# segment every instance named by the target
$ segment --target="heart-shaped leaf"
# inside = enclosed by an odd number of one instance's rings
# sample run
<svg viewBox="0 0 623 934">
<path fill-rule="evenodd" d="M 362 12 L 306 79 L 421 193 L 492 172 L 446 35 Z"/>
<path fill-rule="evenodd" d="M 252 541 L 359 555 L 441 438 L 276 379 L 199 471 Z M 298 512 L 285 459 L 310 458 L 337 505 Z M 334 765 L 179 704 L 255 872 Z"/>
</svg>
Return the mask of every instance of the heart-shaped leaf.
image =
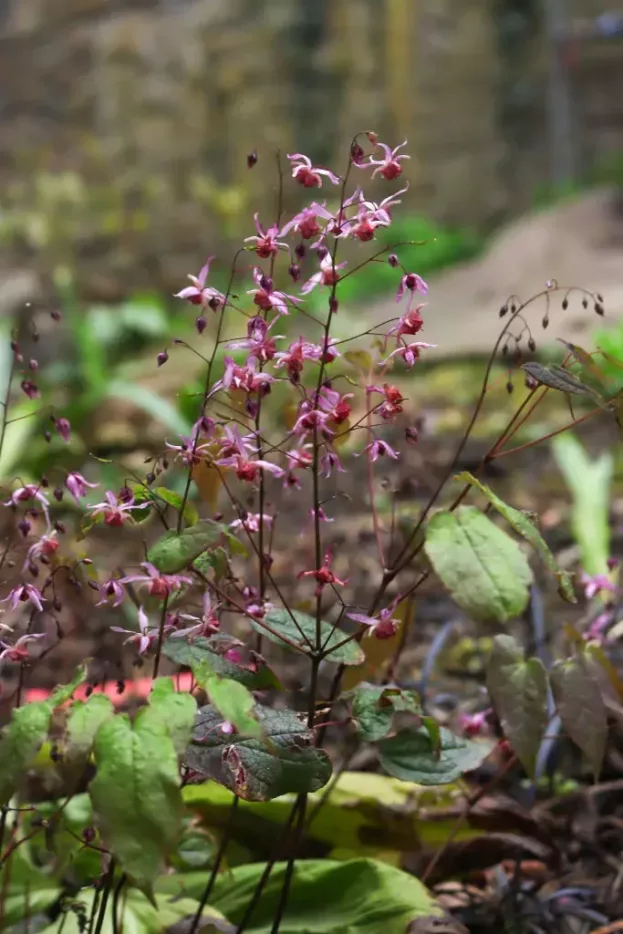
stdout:
<svg viewBox="0 0 623 934">
<path fill-rule="evenodd" d="M 446 729 L 441 729 L 439 733 L 439 745 L 437 750 L 427 729 L 423 727 L 417 730 L 404 730 L 395 735 L 381 741 L 378 746 L 380 753 L 381 765 L 390 775 L 403 780 L 416 782 L 425 785 L 447 784 L 453 782 L 463 774 L 478 767 L 490 753 L 493 745 L 486 741 L 473 741 L 456 736 Z"/>
<path fill-rule="evenodd" d="M 553 555 L 535 525 L 526 513 L 512 507 L 503 502 L 491 489 L 467 471 L 458 475 L 455 479 L 474 485 L 485 495 L 500 514 L 506 519 L 516 532 L 532 545 L 545 565 L 557 579 L 561 596 L 569 602 L 573 603 L 577 602 L 570 575 L 559 567 Z"/>
<path fill-rule="evenodd" d="M 419 698 L 415 693 L 391 686 L 378 686 L 364 682 L 347 696 L 352 698 L 352 714 L 359 733 L 363 740 L 370 742 L 375 742 L 386 736 L 392 728 L 395 713 L 406 712 L 416 715 L 421 714 L 421 706 Z"/>
<path fill-rule="evenodd" d="M 594 677 L 582 656 L 578 655 L 553 665 L 550 675 L 552 689 L 564 730 L 585 755 L 589 762 L 596 780 L 600 773 L 605 753 L 607 734 L 607 713 L 598 682 Z"/>
<path fill-rule="evenodd" d="M 74 704 L 68 717 L 66 728 L 67 747 L 66 751 L 69 756 L 82 757 L 87 756 L 91 749 L 96 735 L 101 725 L 114 715 L 114 706 L 112 702 L 105 694 L 93 694 L 86 702 L 78 701 Z"/>
<path fill-rule="evenodd" d="M 533 777 L 538 753 L 548 721 L 548 683 L 547 672 L 538 658 L 525 659 L 524 654 L 514 638 L 507 635 L 497 635 L 494 639 L 487 674 L 487 686 L 507 739 L 529 775 Z"/>
<path fill-rule="evenodd" d="M 516 542 L 494 524 L 477 508 L 464 506 L 453 511 L 440 511 L 429 521 L 426 534 L 425 550 L 435 570 L 458 604 L 473 618 L 481 621 L 502 623 L 522 613 L 528 602 L 532 573 L 525 557 Z"/>
<path fill-rule="evenodd" d="M 173 530 L 168 532 L 148 550 L 147 560 L 163 573 L 174 574 L 186 568 L 203 552 L 225 545 L 234 553 L 246 552 L 244 548 L 231 532 L 227 526 L 210 519 L 204 519 L 178 533 Z"/>
<path fill-rule="evenodd" d="M 325 752 L 313 747 L 313 733 L 302 724 L 297 715 L 289 710 L 276 710 L 260 705 L 255 705 L 254 714 L 262 729 L 262 739 L 246 738 L 231 733 L 220 713 L 211 704 L 199 709 L 192 743 L 187 752 L 186 764 L 193 770 L 220 783 L 246 800 L 266 801 L 290 792 L 301 793 L 316 791 L 327 783 L 332 773 L 331 763 Z"/>
<path fill-rule="evenodd" d="M 255 701 L 253 696 L 245 686 L 234 680 L 221 677 L 212 670 L 206 660 L 193 665 L 193 673 L 198 684 L 208 695 L 211 704 L 219 713 L 225 722 L 235 728 L 237 735 L 249 737 L 260 737 L 262 728 L 254 714 Z"/>
<path fill-rule="evenodd" d="M 169 678 L 159 678 L 154 683 L 148 699 L 149 705 L 143 716 L 161 722 L 164 726 L 178 755 L 182 755 L 190 742 L 192 731 L 197 710 L 197 705 L 193 697 L 188 693 L 176 691 L 173 680 Z"/>
<path fill-rule="evenodd" d="M 259 622 L 251 621 L 252 627 L 272 641 L 285 647 L 289 647 L 278 635 L 283 635 L 289 642 L 294 643 L 304 652 L 310 652 L 312 647 L 316 645 L 316 619 L 302 612 L 277 609 L 266 614 L 265 620 L 274 632 L 265 630 Z M 365 655 L 360 645 L 354 640 L 340 645 L 347 637 L 346 633 L 323 620 L 320 625 L 321 643 L 327 661 L 347 665 L 360 665 L 365 659 Z"/>
</svg>

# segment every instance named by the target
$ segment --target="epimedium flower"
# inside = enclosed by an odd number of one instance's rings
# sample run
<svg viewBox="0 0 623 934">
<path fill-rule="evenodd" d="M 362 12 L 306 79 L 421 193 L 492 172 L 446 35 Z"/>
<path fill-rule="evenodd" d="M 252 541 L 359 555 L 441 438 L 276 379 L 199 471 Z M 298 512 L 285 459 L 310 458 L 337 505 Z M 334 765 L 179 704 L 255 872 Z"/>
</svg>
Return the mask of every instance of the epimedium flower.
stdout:
<svg viewBox="0 0 623 934">
<path fill-rule="evenodd" d="M 335 451 L 326 449 L 320 458 L 320 469 L 324 478 L 328 479 L 332 476 L 333 470 L 340 472 L 346 472 L 346 471 L 342 464 L 338 455 Z"/>
<path fill-rule="evenodd" d="M 386 420 L 390 420 L 398 414 L 402 413 L 403 409 L 402 404 L 405 400 L 400 391 L 397 387 L 384 383 L 382 387 L 374 386 L 370 386 L 366 387 L 366 393 L 378 393 L 384 396 L 384 401 L 376 406 L 373 410 Z"/>
<path fill-rule="evenodd" d="M 263 513 L 254 514 L 248 513 L 243 517 L 232 521 L 229 526 L 232 530 L 239 529 L 243 529 L 249 533 L 255 533 L 259 532 L 261 522 L 271 528 L 274 517 Z"/>
<path fill-rule="evenodd" d="M 125 597 L 125 592 L 119 579 L 115 578 L 111 578 L 99 584 L 98 589 L 100 598 L 96 605 L 97 606 L 105 605 L 113 607 L 117 607 L 122 604 Z"/>
<path fill-rule="evenodd" d="M 288 372 L 288 376 L 292 382 L 299 383 L 305 360 L 316 361 L 320 360 L 323 351 L 320 347 L 309 342 L 300 337 L 298 340 L 291 343 L 287 351 L 280 351 L 275 354 L 275 358 L 274 366 L 278 368 L 285 366 Z"/>
<path fill-rule="evenodd" d="M 19 585 L 13 588 L 7 596 L 0 601 L 1 602 L 10 602 L 12 610 L 19 609 L 20 604 L 29 603 L 39 612 L 43 612 L 43 596 L 40 590 L 32 584 L 28 583 Z"/>
<path fill-rule="evenodd" d="M 387 639 L 393 637 L 399 629 L 400 624 L 400 620 L 391 616 L 400 602 L 403 596 L 397 595 L 394 599 L 387 607 L 374 616 L 370 616 L 365 614 L 351 613 L 347 614 L 348 618 L 368 628 L 367 636 L 374 637 L 378 639 Z"/>
<path fill-rule="evenodd" d="M 340 184 L 340 178 L 329 170 L 313 166 L 311 160 L 306 155 L 299 153 L 288 154 L 287 157 L 291 164 L 293 178 L 306 188 L 322 187 L 322 178 L 326 177 L 335 185 Z"/>
<path fill-rule="evenodd" d="M 279 334 L 270 338 L 268 333 L 272 324 L 268 324 L 262 316 L 255 316 L 247 322 L 247 337 L 228 341 L 225 345 L 229 350 L 249 350 L 247 365 L 256 362 L 265 363 L 273 359 L 277 355 L 276 342 L 284 336 Z"/>
<path fill-rule="evenodd" d="M 369 458 L 372 462 L 376 462 L 378 458 L 386 456 L 392 459 L 397 460 L 400 454 L 385 441 L 381 439 L 375 439 L 366 446 L 361 453 L 367 453 Z M 360 456 L 357 452 L 353 456 Z"/>
<path fill-rule="evenodd" d="M 281 315 L 286 315 L 289 313 L 288 308 L 288 301 L 296 305 L 300 300 L 296 297 L 274 289 L 272 279 L 268 276 L 264 275 L 262 271 L 259 267 L 255 267 L 253 274 L 253 278 L 256 284 L 256 288 L 248 290 L 247 294 L 253 295 L 254 304 L 262 310 L 266 312 L 274 310 Z"/>
<path fill-rule="evenodd" d="M 66 479 L 66 486 L 72 496 L 78 505 L 80 505 L 80 497 L 85 497 L 88 492 L 88 488 L 96 488 L 100 485 L 97 483 L 89 483 L 79 472 L 70 472 Z"/>
<path fill-rule="evenodd" d="M 16 663 L 24 662 L 29 659 L 29 650 L 27 646 L 46 636 L 44 632 L 36 634 L 26 634 L 18 638 L 13 645 L 4 641 L 0 641 L 2 648 L 0 655 L 0 660 L 5 660 Z"/>
<path fill-rule="evenodd" d="M 383 178 L 389 181 L 396 179 L 402 174 L 403 166 L 399 163 L 402 160 L 411 158 L 408 154 L 397 154 L 407 143 L 407 139 L 392 150 L 386 143 L 377 143 L 384 153 L 384 158 L 380 159 L 376 159 L 370 156 L 368 162 L 361 167 L 368 165 L 372 165 L 376 166 L 372 173 L 372 178 L 381 173 Z"/>
<path fill-rule="evenodd" d="M 48 558 L 52 556 L 56 551 L 60 544 L 58 540 L 56 531 L 52 531 L 51 533 L 44 535 L 28 549 L 26 560 L 24 564 L 23 569 L 30 567 L 36 559 L 41 557 Z"/>
<path fill-rule="evenodd" d="M 348 419 L 351 413 L 352 409 L 348 400 L 354 397 L 352 393 L 341 394 L 337 391 L 324 386 L 321 388 L 317 398 L 317 403 L 319 408 L 328 414 L 330 421 L 335 424 L 340 425 Z"/>
<path fill-rule="evenodd" d="M 150 508 L 151 502 L 136 504 L 132 495 L 128 498 L 123 500 L 110 491 L 105 492 L 105 502 L 92 505 L 87 507 L 92 513 L 93 518 L 96 519 L 103 515 L 105 524 L 112 527 L 121 527 L 130 517 L 130 512 L 135 509 Z"/>
<path fill-rule="evenodd" d="M 153 643 L 158 640 L 159 631 L 158 627 L 150 628 L 147 615 L 141 606 L 138 611 L 138 620 L 139 630 L 138 631 L 115 626 L 111 626 L 111 631 L 124 634 L 128 634 L 128 638 L 124 640 L 124 645 L 129 644 L 136 644 L 138 647 L 138 655 L 145 655 Z"/>
<path fill-rule="evenodd" d="M 347 265 L 346 261 L 334 265 L 333 260 L 330 254 L 326 253 L 320 261 L 320 270 L 311 276 L 309 280 L 302 286 L 301 293 L 305 295 L 311 292 L 317 285 L 323 285 L 332 288 L 339 280 L 338 271 Z"/>
<path fill-rule="evenodd" d="M 217 615 L 218 605 L 212 606 L 209 590 L 205 589 L 203 597 L 202 616 L 198 616 L 190 613 L 179 613 L 170 615 L 170 624 L 174 628 L 171 634 L 171 638 L 178 638 L 187 637 L 194 638 L 211 636 L 220 629 L 220 622 Z M 193 623 L 194 625 L 178 628 L 181 620 Z"/>
<path fill-rule="evenodd" d="M 409 272 L 404 274 L 401 278 L 396 295 L 396 301 L 399 302 L 407 291 L 413 296 L 418 291 L 425 296 L 428 292 L 428 285 L 417 273 Z"/>
<path fill-rule="evenodd" d="M 419 358 L 421 349 L 434 349 L 437 345 L 430 344 L 423 342 L 415 342 L 408 344 L 403 344 L 399 346 L 393 351 L 389 355 L 386 360 L 381 362 L 381 366 L 385 366 L 393 358 L 397 356 L 402 357 L 409 369 L 412 367 Z"/>
<path fill-rule="evenodd" d="M 262 396 L 267 394 L 270 390 L 270 384 L 275 381 L 275 377 L 260 370 L 258 360 L 255 358 L 245 366 L 238 366 L 232 358 L 224 357 L 225 371 L 222 379 L 215 384 L 212 391 L 217 388 L 240 390 L 248 394 L 258 393 Z"/>
<path fill-rule="evenodd" d="M 49 512 L 49 502 L 46 495 L 42 491 L 39 486 L 33 484 L 29 484 L 15 490 L 11 495 L 9 500 L 5 501 L 3 505 L 16 507 L 21 504 L 26 503 L 32 500 L 39 503 L 45 516 L 48 526 L 50 525 Z"/>
<path fill-rule="evenodd" d="M 586 599 L 591 599 L 597 595 L 604 592 L 616 593 L 619 589 L 615 583 L 605 574 L 590 575 L 583 573 L 581 579 L 584 586 L 584 592 Z"/>
<path fill-rule="evenodd" d="M 259 222 L 259 214 L 255 212 L 254 217 L 255 226 L 257 231 L 257 236 L 248 237 L 243 241 L 246 243 L 255 243 L 255 251 L 258 256 L 263 259 L 267 259 L 277 254 L 280 249 L 290 250 L 288 244 L 277 239 L 283 235 L 277 226 L 273 225 L 265 230 Z"/>
<path fill-rule="evenodd" d="M 320 568 L 299 572 L 296 578 L 300 579 L 310 577 L 314 578 L 317 582 L 317 586 L 315 590 L 316 595 L 320 595 L 326 585 L 346 586 L 348 579 L 341 579 L 336 576 L 332 568 L 332 552 L 328 548 L 325 553 L 323 563 Z"/>
<path fill-rule="evenodd" d="M 387 339 L 391 336 L 396 336 L 397 344 L 400 343 L 400 338 L 404 335 L 414 336 L 421 330 L 424 325 L 424 321 L 421 315 L 421 310 L 424 306 L 420 305 L 416 307 L 408 310 L 404 315 L 399 318 L 398 322 L 387 331 L 386 337 Z"/>
<path fill-rule="evenodd" d="M 160 572 L 154 565 L 149 562 L 143 562 L 141 565 L 145 572 L 144 574 L 129 575 L 119 580 L 120 584 L 136 583 L 147 586 L 149 595 L 163 599 L 167 597 L 172 593 L 179 590 L 185 585 L 192 585 L 193 581 L 190 577 L 179 574 L 165 574 Z"/>
<path fill-rule="evenodd" d="M 199 305 L 203 307 L 209 306 L 215 311 L 225 303 L 225 297 L 217 290 L 211 287 L 207 287 L 206 283 L 211 263 L 214 257 L 209 257 L 197 276 L 189 275 L 188 277 L 193 284 L 183 289 L 174 295 L 174 297 L 181 298 L 189 302 L 194 305 Z"/>
</svg>

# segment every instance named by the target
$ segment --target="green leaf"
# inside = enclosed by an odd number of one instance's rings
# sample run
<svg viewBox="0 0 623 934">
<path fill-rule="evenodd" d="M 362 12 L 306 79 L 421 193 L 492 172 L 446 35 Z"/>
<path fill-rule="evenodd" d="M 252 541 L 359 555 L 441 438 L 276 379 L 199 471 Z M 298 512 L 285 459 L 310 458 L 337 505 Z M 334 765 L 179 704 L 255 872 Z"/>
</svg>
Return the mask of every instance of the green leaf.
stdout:
<svg viewBox="0 0 623 934">
<path fill-rule="evenodd" d="M 104 841 L 122 867 L 135 881 L 138 887 L 148 891 L 177 839 L 183 809 L 176 752 L 163 724 L 141 711 L 137 716 L 133 726 L 126 715 L 119 715 L 101 726 L 96 736 L 94 747 L 97 773 L 89 789 L 98 824 Z"/>
<path fill-rule="evenodd" d="M 591 767 L 596 780 L 600 773 L 605 753 L 608 727 L 606 709 L 598 683 L 591 673 L 582 655 L 555 664 L 550 673 L 552 689 L 564 730 L 585 755 Z"/>
<path fill-rule="evenodd" d="M 5 862 L 0 870 L 0 885 L 4 893 L 3 902 L 2 920 L 0 924 L 0 930 L 9 930 L 20 924 L 27 928 L 27 919 L 32 919 L 36 915 L 45 912 L 56 902 L 62 891 L 58 879 L 45 872 L 35 864 L 32 857 L 31 842 L 19 831 L 9 862 Z"/>
<path fill-rule="evenodd" d="M 263 739 L 247 738 L 223 732 L 224 719 L 214 707 L 207 705 L 199 710 L 193 741 L 187 753 L 186 764 L 192 769 L 207 777 L 212 778 L 246 800 L 265 801 L 290 792 L 303 793 L 317 790 L 327 784 L 332 772 L 331 762 L 325 752 L 313 747 L 313 734 L 291 710 L 275 710 L 256 704 L 254 713 L 262 729 Z"/>
<path fill-rule="evenodd" d="M 59 685 L 52 693 L 49 700 L 53 710 L 54 709 L 61 706 L 71 699 L 76 689 L 87 680 L 87 665 L 86 663 L 78 669 L 73 679 L 65 685 Z"/>
<path fill-rule="evenodd" d="M 50 700 L 31 703 L 13 710 L 10 723 L 4 730 L 0 744 L 0 805 L 5 805 L 9 801 L 27 769 L 31 765 L 48 734 L 50 720 L 53 710 L 53 704 Z"/>
<path fill-rule="evenodd" d="M 568 370 L 556 365 L 545 366 L 536 362 L 525 363 L 521 368 L 541 384 L 564 393 L 595 397 L 596 395 L 592 389 L 575 376 Z"/>
<path fill-rule="evenodd" d="M 607 573 L 607 561 L 610 555 L 610 532 L 609 513 L 610 491 L 614 467 L 612 455 L 605 453 L 595 459 L 590 459 L 580 441 L 572 434 L 564 433 L 553 440 L 553 452 L 559 468 L 573 497 L 572 522 L 573 535 L 580 549 L 582 569 L 590 576 Z"/>
<path fill-rule="evenodd" d="M 453 512 L 441 510 L 429 521 L 426 534 L 425 550 L 435 570 L 458 604 L 472 617 L 480 621 L 502 623 L 521 614 L 527 605 L 532 575 L 528 562 L 516 542 L 493 524 L 478 508 L 462 506 Z"/>
<path fill-rule="evenodd" d="M 189 693 L 176 691 L 173 680 L 165 677 L 157 679 L 153 684 L 152 690 L 148 698 L 149 706 L 143 716 L 157 720 L 163 724 L 172 742 L 178 756 L 183 754 L 190 742 L 195 718 L 197 711 L 197 705 L 194 699 Z"/>
<path fill-rule="evenodd" d="M 147 560 L 163 573 L 175 574 L 186 568 L 205 551 L 227 544 L 234 553 L 238 552 L 242 547 L 226 526 L 211 519 L 204 519 L 185 529 L 179 534 L 175 531 L 169 531 L 148 551 Z"/>
<path fill-rule="evenodd" d="M 359 734 L 364 741 L 375 742 L 386 736 L 392 728 L 395 713 L 406 712 L 417 715 L 421 713 L 421 706 L 419 698 L 414 692 L 406 691 L 396 687 L 383 687 L 363 682 L 345 697 L 352 697 L 352 714 Z M 418 716 L 418 726 L 421 721 Z"/>
<path fill-rule="evenodd" d="M 302 652 L 310 653 L 310 646 L 316 645 L 316 619 L 304 613 L 297 611 L 288 612 L 284 609 L 275 609 L 266 614 L 265 620 L 275 632 L 282 635 L 299 646 Z M 324 652 L 328 654 L 327 661 L 347 665 L 360 665 L 365 659 L 365 655 L 359 644 L 354 640 L 334 649 L 348 634 L 326 622 L 322 621 L 320 629 Z M 266 630 L 258 623 L 252 620 L 251 625 L 255 630 L 283 647 L 289 647 L 278 636 Z"/>
<path fill-rule="evenodd" d="M 411 874 L 371 859 L 358 859 L 342 862 L 325 859 L 296 861 L 287 906 L 279 928 L 280 934 L 403 934 L 417 918 L 430 918 L 431 924 L 442 915 L 441 909 L 425 886 Z M 236 867 L 218 878 L 210 902 L 236 925 L 240 923 L 265 868 L 264 862 Z M 276 863 L 246 930 L 248 934 L 271 934 L 284 883 L 287 863 Z"/>
<path fill-rule="evenodd" d="M 260 737 L 262 728 L 254 714 L 255 701 L 253 696 L 245 686 L 234 680 L 222 677 L 215 673 L 206 660 L 193 665 L 192 670 L 198 684 L 208 694 L 211 705 L 215 708 L 224 720 L 235 727 L 237 734 L 248 737 Z"/>
<path fill-rule="evenodd" d="M 94 694 L 85 702 L 79 701 L 74 704 L 69 715 L 66 728 L 67 744 L 67 753 L 71 756 L 84 757 L 90 752 L 96 735 L 101 725 L 114 715 L 114 705 L 108 697 L 102 694 Z"/>
<path fill-rule="evenodd" d="M 267 665 L 262 657 L 256 654 L 244 661 L 241 659 L 248 655 L 243 642 L 228 635 L 218 633 L 209 637 L 197 637 L 191 640 L 187 640 L 181 637 L 172 637 L 166 640 L 163 647 L 163 652 L 166 657 L 177 664 L 190 668 L 205 661 L 216 674 L 237 681 L 252 690 L 262 690 L 281 689 L 281 685 L 277 677 Z M 232 650 L 240 654 L 241 662 L 235 662 L 225 656 Z"/>
<path fill-rule="evenodd" d="M 425 785 L 445 784 L 453 782 L 463 774 L 478 767 L 491 751 L 493 744 L 483 741 L 472 741 L 456 736 L 446 729 L 440 729 L 440 745 L 437 751 L 429 732 L 423 727 L 417 730 L 404 730 L 393 736 L 383 740 L 379 744 L 381 766 L 392 776 Z"/>
<path fill-rule="evenodd" d="M 456 477 L 457 480 L 476 486 L 489 500 L 499 513 L 507 520 L 514 530 L 533 546 L 546 566 L 557 579 L 561 596 L 569 602 L 573 603 L 577 602 L 570 575 L 559 567 L 553 555 L 533 522 L 526 513 L 512 507 L 503 502 L 491 489 L 468 472 L 463 472 Z"/>
<path fill-rule="evenodd" d="M 533 777 L 538 753 L 548 721 L 547 701 L 548 697 L 548 683 L 547 672 L 538 658 L 524 659 L 524 654 L 515 639 L 507 635 L 497 635 L 494 639 L 487 674 L 487 687 L 507 739 L 529 775 Z"/>
</svg>

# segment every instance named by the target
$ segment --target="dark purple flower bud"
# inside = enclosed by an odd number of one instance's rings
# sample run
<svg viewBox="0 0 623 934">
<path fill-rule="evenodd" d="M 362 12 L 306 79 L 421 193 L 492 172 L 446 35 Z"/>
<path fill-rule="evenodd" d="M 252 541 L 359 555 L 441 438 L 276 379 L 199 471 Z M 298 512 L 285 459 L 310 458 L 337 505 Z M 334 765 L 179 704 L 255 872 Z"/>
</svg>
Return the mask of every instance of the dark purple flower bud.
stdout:
<svg viewBox="0 0 623 934">
<path fill-rule="evenodd" d="M 618 559 L 617 559 L 613 557 L 609 557 L 607 560 L 607 565 L 609 570 L 611 571 L 615 569 L 618 565 L 619 563 Z"/>
<path fill-rule="evenodd" d="M 62 609 L 63 605 L 61 601 L 56 596 L 53 601 L 53 607 L 56 612 L 60 612 Z"/>
<path fill-rule="evenodd" d="M 62 316 L 61 312 L 55 309 L 50 312 L 50 316 L 55 322 L 59 322 L 61 320 Z"/>
<path fill-rule="evenodd" d="M 270 294 L 273 290 L 273 282 L 271 277 L 264 275 L 262 275 L 259 280 L 260 288 L 264 290 Z"/>
<path fill-rule="evenodd" d="M 212 311 L 217 311 L 221 304 L 221 299 L 216 296 L 214 296 L 209 300 L 208 305 Z"/>
<path fill-rule="evenodd" d="M 508 306 L 506 305 L 502 305 L 499 311 L 499 317 L 501 318 L 505 316 L 508 312 Z"/>
<path fill-rule="evenodd" d="M 49 487 L 49 482 L 48 478 L 44 475 L 42 475 L 40 479 L 40 486 L 46 489 Z"/>
<path fill-rule="evenodd" d="M 255 149 L 247 155 L 247 165 L 250 170 L 256 165 L 258 161 L 258 157 L 257 150 Z"/>
<path fill-rule="evenodd" d="M 12 340 L 10 344 L 11 349 L 14 354 L 19 354 L 20 350 L 18 342 L 14 340 Z"/>
<path fill-rule="evenodd" d="M 306 245 L 302 242 L 296 245 L 294 249 L 295 254 L 298 259 L 303 259 L 306 254 Z"/>
<path fill-rule="evenodd" d="M 94 827 L 90 826 L 86 827 L 82 830 L 82 838 L 85 844 L 89 844 L 93 842 L 96 838 L 96 832 Z"/>
<path fill-rule="evenodd" d="M 565 297 L 562 301 L 562 308 L 563 310 L 567 310 L 569 303 L 567 298 Z"/>
<path fill-rule="evenodd" d="M 23 380 L 21 383 L 22 390 L 27 396 L 30 399 L 38 398 L 40 394 L 39 390 L 35 383 L 29 380 Z"/>
<path fill-rule="evenodd" d="M 56 487 L 53 492 L 55 499 L 59 502 L 63 501 L 64 492 L 62 488 L 58 487 Z"/>
<path fill-rule="evenodd" d="M 414 426 L 410 426 L 405 429 L 405 438 L 408 443 L 412 444 L 416 444 L 419 439 L 419 434 L 418 429 Z"/>
<path fill-rule="evenodd" d="M 58 533 L 63 534 L 66 532 L 66 528 L 65 524 L 61 521 L 60 520 L 55 522 L 54 527 L 54 528 Z"/>
<path fill-rule="evenodd" d="M 524 381 L 526 387 L 529 391 L 533 391 L 539 385 L 536 379 L 532 375 L 527 374 Z"/>
<path fill-rule="evenodd" d="M 582 305 L 584 309 L 587 309 L 588 307 L 588 300 L 585 296 L 582 300 Z"/>
<path fill-rule="evenodd" d="M 203 315 L 199 315 L 196 319 L 195 323 L 198 334 L 202 334 L 207 326 L 207 319 Z"/>
<path fill-rule="evenodd" d="M 165 349 L 165 351 L 161 352 L 157 355 L 157 363 L 158 367 L 163 365 L 169 360 L 168 354 Z"/>
<path fill-rule="evenodd" d="M 513 384 L 511 380 L 509 380 L 506 385 L 506 390 L 509 395 L 513 393 L 514 388 Z"/>
<path fill-rule="evenodd" d="M 337 313 L 339 306 L 339 302 L 336 296 L 331 296 L 329 299 L 329 308 L 332 314 Z"/>
<path fill-rule="evenodd" d="M 154 472 L 151 472 L 147 474 L 146 478 L 146 482 L 148 485 L 152 484 L 155 480 L 156 479 L 155 474 Z"/>
<path fill-rule="evenodd" d="M 374 131 L 366 131 L 366 135 L 369 141 L 372 145 L 376 146 L 378 141 L 378 136 L 376 132 Z"/>
<path fill-rule="evenodd" d="M 328 248 L 324 245 L 320 245 L 316 250 L 318 257 L 320 262 L 328 256 L 329 252 Z"/>
<path fill-rule="evenodd" d="M 120 490 L 118 496 L 118 500 L 124 503 L 130 502 L 133 498 L 133 494 L 131 489 L 125 484 Z"/>
<path fill-rule="evenodd" d="M 394 253 L 390 253 L 387 259 L 389 265 L 393 268 L 399 267 L 399 257 Z"/>
<path fill-rule="evenodd" d="M 31 523 L 26 519 L 22 519 L 17 523 L 17 527 L 23 537 L 27 537 L 31 529 Z"/>
<path fill-rule="evenodd" d="M 594 308 L 595 312 L 600 316 L 604 316 L 605 313 L 603 305 L 599 302 L 596 302 Z"/>
<path fill-rule="evenodd" d="M 65 442 L 68 443 L 70 439 L 70 435 L 71 427 L 69 420 L 63 417 L 60 418 L 55 421 L 55 427 L 58 433 Z"/>
<path fill-rule="evenodd" d="M 299 265 L 292 262 L 288 268 L 288 272 L 294 283 L 300 280 L 301 274 L 301 270 Z"/>
<path fill-rule="evenodd" d="M 47 429 L 44 433 L 44 437 L 45 441 L 49 443 L 51 440 L 51 432 L 48 430 Z"/>
<path fill-rule="evenodd" d="M 534 339 L 535 338 L 530 337 L 528 344 L 529 350 L 534 353 L 536 350 L 537 345 Z"/>
<path fill-rule="evenodd" d="M 34 359 L 30 359 L 28 366 L 31 371 L 35 372 L 39 369 L 39 365 L 37 360 L 33 358 Z"/>
</svg>

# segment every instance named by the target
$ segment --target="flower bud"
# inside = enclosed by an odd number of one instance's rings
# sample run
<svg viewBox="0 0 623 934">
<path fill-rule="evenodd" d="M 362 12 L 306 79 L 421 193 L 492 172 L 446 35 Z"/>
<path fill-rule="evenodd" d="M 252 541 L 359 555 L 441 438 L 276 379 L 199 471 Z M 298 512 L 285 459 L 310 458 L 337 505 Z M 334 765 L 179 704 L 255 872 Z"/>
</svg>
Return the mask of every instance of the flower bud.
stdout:
<svg viewBox="0 0 623 934">
<path fill-rule="evenodd" d="M 306 245 L 302 242 L 297 244 L 296 245 L 294 251 L 298 259 L 303 259 L 306 254 Z"/>
<path fill-rule="evenodd" d="M 355 142 L 351 148 L 351 159 L 354 164 L 359 165 L 361 164 L 364 158 L 365 154 L 363 149 L 359 143 Z"/>
<path fill-rule="evenodd" d="M 419 439 L 419 434 L 418 429 L 414 426 L 408 426 L 405 430 L 405 438 L 408 443 L 412 444 L 416 444 Z"/>
<path fill-rule="evenodd" d="M 367 130 L 366 135 L 369 141 L 372 145 L 376 146 L 378 141 L 378 136 L 376 132 L 374 131 L 368 131 Z"/>
<path fill-rule="evenodd" d="M 61 417 L 55 421 L 55 426 L 56 430 L 63 440 L 68 443 L 70 439 L 70 435 L 71 427 L 69 420 L 63 417 Z"/>
<path fill-rule="evenodd" d="M 399 257 L 394 253 L 390 253 L 387 259 L 388 264 L 393 268 L 399 267 Z"/>
<path fill-rule="evenodd" d="M 38 361 L 33 358 L 29 360 L 28 367 L 31 371 L 35 372 L 38 370 L 39 366 Z"/>
<path fill-rule="evenodd" d="M 207 326 L 207 319 L 202 315 L 197 317 L 195 324 L 197 332 L 201 335 L 204 331 Z"/>
<path fill-rule="evenodd" d="M 258 157 L 257 150 L 255 149 L 247 154 L 246 160 L 247 162 L 247 166 L 250 170 L 256 165 L 258 161 Z"/>
<path fill-rule="evenodd" d="M 58 487 L 56 487 L 53 492 L 55 499 L 59 502 L 63 501 L 64 492 L 62 488 Z"/>
<path fill-rule="evenodd" d="M 164 365 L 169 359 L 167 351 L 166 350 L 161 352 L 157 356 L 157 363 L 158 367 Z"/>
<path fill-rule="evenodd" d="M 329 299 L 329 308 L 332 314 L 337 313 L 339 306 L 338 298 L 332 295 Z"/>
<path fill-rule="evenodd" d="M 296 282 L 300 279 L 301 275 L 301 270 L 299 265 L 292 262 L 288 268 L 288 273 L 294 282 Z"/>
<path fill-rule="evenodd" d="M 18 529 L 24 538 L 27 537 L 31 529 L 31 523 L 26 519 L 21 519 L 17 524 Z"/>
<path fill-rule="evenodd" d="M 55 309 L 50 312 L 50 316 L 55 322 L 59 322 L 61 320 L 62 316 L 61 312 L 59 310 Z"/>
</svg>

